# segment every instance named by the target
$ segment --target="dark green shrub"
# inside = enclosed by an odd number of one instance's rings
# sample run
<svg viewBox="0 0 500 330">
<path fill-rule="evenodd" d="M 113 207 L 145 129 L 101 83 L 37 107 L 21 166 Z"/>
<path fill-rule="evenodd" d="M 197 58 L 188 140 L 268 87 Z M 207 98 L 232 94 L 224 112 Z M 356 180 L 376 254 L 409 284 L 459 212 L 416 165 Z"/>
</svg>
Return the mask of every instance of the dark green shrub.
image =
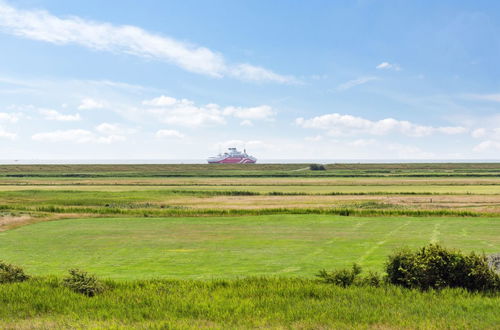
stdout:
<svg viewBox="0 0 500 330">
<path fill-rule="evenodd" d="M 322 279 L 326 283 L 332 284 L 340 286 L 345 287 L 352 285 L 355 281 L 362 270 L 360 266 L 354 263 L 349 271 L 346 269 L 336 270 L 329 272 L 325 270 L 321 270 L 316 276 Z"/>
<path fill-rule="evenodd" d="M 63 284 L 75 292 L 83 294 L 89 297 L 92 297 L 105 291 L 105 286 L 93 275 L 88 274 L 88 273 L 78 269 L 70 269 L 69 272 L 69 276 L 63 280 Z"/>
<path fill-rule="evenodd" d="M 20 267 L 0 261 L 0 284 L 5 283 L 22 282 L 28 280 L 30 277 L 24 273 L 24 270 Z"/>
<path fill-rule="evenodd" d="M 311 164 L 309 167 L 309 169 L 315 171 L 322 170 L 326 170 L 325 166 L 321 164 Z"/>
<path fill-rule="evenodd" d="M 386 269 L 388 282 L 394 284 L 409 288 L 417 288 L 425 290 L 430 289 L 440 289 L 446 287 L 461 287 L 473 291 L 485 291 L 498 290 L 500 281 L 499 276 L 489 267 L 486 256 L 473 253 L 465 255 L 459 251 L 447 249 L 435 244 L 431 244 L 427 246 L 415 251 L 405 249 L 398 251 L 389 257 L 386 265 Z"/>
<path fill-rule="evenodd" d="M 369 271 L 367 275 L 363 277 L 359 278 L 358 284 L 363 285 L 375 287 L 379 287 L 383 284 L 383 280 L 381 276 L 377 273 L 375 272 Z"/>
</svg>

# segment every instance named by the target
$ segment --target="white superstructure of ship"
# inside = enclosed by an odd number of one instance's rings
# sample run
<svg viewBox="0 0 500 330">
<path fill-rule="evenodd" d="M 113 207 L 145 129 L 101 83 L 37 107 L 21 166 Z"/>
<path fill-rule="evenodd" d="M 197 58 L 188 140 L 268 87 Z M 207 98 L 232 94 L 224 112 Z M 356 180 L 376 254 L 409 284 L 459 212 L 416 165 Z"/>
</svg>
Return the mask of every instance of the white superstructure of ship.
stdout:
<svg viewBox="0 0 500 330">
<path fill-rule="evenodd" d="M 228 148 L 228 151 L 220 154 L 216 156 L 210 157 L 207 159 L 208 163 L 213 164 L 219 163 L 220 164 L 243 164 L 256 163 L 257 159 L 254 157 L 247 154 L 245 149 L 243 152 L 238 151 L 237 148 Z"/>
</svg>

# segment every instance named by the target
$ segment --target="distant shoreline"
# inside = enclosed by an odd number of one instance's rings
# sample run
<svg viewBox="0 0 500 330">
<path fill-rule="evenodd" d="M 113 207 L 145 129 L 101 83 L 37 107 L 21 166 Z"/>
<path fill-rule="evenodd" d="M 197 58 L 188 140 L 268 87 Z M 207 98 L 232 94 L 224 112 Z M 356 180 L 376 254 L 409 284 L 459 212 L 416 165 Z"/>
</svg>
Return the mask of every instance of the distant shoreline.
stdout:
<svg viewBox="0 0 500 330">
<path fill-rule="evenodd" d="M 74 165 L 79 164 L 93 165 L 104 164 L 111 164 L 115 165 L 122 164 L 133 164 L 207 164 L 206 160 L 200 159 L 110 159 L 21 159 L 17 160 L 7 159 L 0 160 L 0 165 L 41 165 L 70 164 Z M 381 164 L 386 163 L 394 164 L 401 163 L 500 163 L 500 159 L 261 159 L 256 164 L 304 164 L 315 163 L 328 164 L 341 163 L 345 164 L 356 163 L 368 164 L 373 163 Z"/>
</svg>

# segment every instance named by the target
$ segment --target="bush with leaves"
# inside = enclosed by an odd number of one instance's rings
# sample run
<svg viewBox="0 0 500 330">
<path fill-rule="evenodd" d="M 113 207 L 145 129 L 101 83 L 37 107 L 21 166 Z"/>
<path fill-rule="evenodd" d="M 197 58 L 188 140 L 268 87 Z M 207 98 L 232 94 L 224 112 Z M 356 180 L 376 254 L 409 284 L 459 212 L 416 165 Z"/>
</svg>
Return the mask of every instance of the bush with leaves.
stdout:
<svg viewBox="0 0 500 330">
<path fill-rule="evenodd" d="M 489 267 L 486 256 L 473 253 L 466 255 L 459 251 L 455 250 L 447 249 L 436 244 L 431 244 L 415 251 L 405 249 L 398 251 L 389 257 L 386 265 L 387 279 L 389 283 L 409 288 L 416 288 L 424 290 L 431 289 L 439 289 L 447 287 L 461 287 L 471 291 L 492 291 L 500 289 L 500 277 Z"/>
<path fill-rule="evenodd" d="M 320 164 L 312 164 L 309 166 L 310 170 L 316 171 L 319 170 L 326 170 L 326 167 L 324 165 Z"/>
<path fill-rule="evenodd" d="M 6 263 L 2 261 L 0 261 L 0 285 L 1 283 L 5 283 L 22 282 L 27 280 L 31 277 L 27 275 L 26 275 L 21 267 Z"/>
<path fill-rule="evenodd" d="M 88 273 L 78 269 L 73 269 L 69 270 L 69 276 L 63 280 L 63 284 L 75 292 L 83 294 L 89 297 L 92 297 L 105 291 L 105 286 L 93 275 L 88 274 Z"/>
<path fill-rule="evenodd" d="M 384 281 L 380 275 L 376 272 L 368 271 L 368 275 L 364 276 L 359 279 L 359 284 L 362 285 L 376 287 L 380 287 L 384 282 Z"/>
<path fill-rule="evenodd" d="M 358 264 L 354 263 L 350 269 L 346 269 L 334 270 L 330 272 L 325 270 L 321 270 L 316 276 L 322 279 L 326 283 L 332 284 L 344 287 L 347 287 L 353 285 L 363 285 L 374 286 L 379 287 L 382 283 L 382 279 L 377 273 L 371 272 L 365 277 L 360 276 L 362 269 Z"/>
</svg>

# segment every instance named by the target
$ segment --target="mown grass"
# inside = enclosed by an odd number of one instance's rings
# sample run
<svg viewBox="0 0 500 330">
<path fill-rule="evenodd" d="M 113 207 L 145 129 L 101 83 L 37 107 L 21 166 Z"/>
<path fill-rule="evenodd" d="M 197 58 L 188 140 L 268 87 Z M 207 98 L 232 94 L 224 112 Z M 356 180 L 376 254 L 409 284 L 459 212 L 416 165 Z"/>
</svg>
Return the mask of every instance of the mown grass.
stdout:
<svg viewBox="0 0 500 330">
<path fill-rule="evenodd" d="M 498 218 L 436 218 L 384 217 L 347 217 L 323 215 L 281 215 L 263 216 L 163 218 L 136 218 L 72 219 L 37 223 L 0 233 L 0 255 L 3 260 L 25 267 L 28 273 L 36 275 L 63 274 L 68 268 L 81 268 L 105 277 L 120 279 L 179 278 L 205 279 L 263 275 L 313 276 L 318 270 L 349 266 L 353 262 L 358 262 L 368 270 L 380 271 L 386 256 L 398 247 L 407 246 L 415 248 L 434 242 L 468 251 L 498 252 L 500 245 L 500 222 Z"/>
<path fill-rule="evenodd" d="M 0 327 L 5 328 L 158 328 L 290 328 L 298 329 L 343 328 L 365 329 L 370 328 L 395 329 L 497 329 L 500 322 L 500 295 L 489 296 L 471 293 L 459 289 L 423 292 L 392 287 L 375 288 L 369 287 L 356 287 L 342 288 L 312 280 L 295 278 L 251 278 L 232 280 L 191 281 L 187 280 L 156 280 L 121 282 L 107 281 L 108 291 L 92 299 L 73 292 L 62 286 L 57 278 L 39 278 L 28 282 L 2 285 L 0 292 Z"/>
</svg>

